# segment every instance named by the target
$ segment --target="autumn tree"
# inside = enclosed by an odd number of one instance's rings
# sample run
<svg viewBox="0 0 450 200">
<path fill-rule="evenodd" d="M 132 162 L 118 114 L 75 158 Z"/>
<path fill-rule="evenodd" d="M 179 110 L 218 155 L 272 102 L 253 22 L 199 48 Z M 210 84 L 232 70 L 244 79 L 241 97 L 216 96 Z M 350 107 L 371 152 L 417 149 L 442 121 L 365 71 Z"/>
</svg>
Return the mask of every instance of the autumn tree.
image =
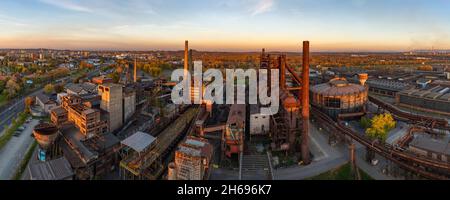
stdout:
<svg viewBox="0 0 450 200">
<path fill-rule="evenodd" d="M 120 80 L 120 74 L 116 72 L 109 74 L 107 77 L 111 78 L 111 80 L 112 78 L 114 83 L 118 83 Z"/>
<path fill-rule="evenodd" d="M 384 114 L 378 115 L 374 117 L 371 121 L 371 126 L 366 130 L 366 134 L 369 138 L 373 139 L 377 139 L 384 142 L 387 138 L 389 131 L 390 131 L 395 128 L 396 124 L 396 122 L 391 114 L 386 113 Z"/>
<path fill-rule="evenodd" d="M 50 84 L 47 84 L 46 86 L 45 84 L 44 91 L 46 94 L 50 94 L 54 92 L 55 90 L 55 89 L 54 85 Z"/>
<path fill-rule="evenodd" d="M 430 65 L 423 65 L 419 67 L 418 66 L 418 70 L 423 71 L 433 71 L 433 67 Z"/>
<path fill-rule="evenodd" d="M 373 140 L 378 140 L 382 142 L 385 142 L 390 131 L 395 128 L 396 124 L 396 122 L 391 114 L 386 113 L 384 114 L 378 115 L 373 118 L 370 122 L 370 127 L 366 129 L 366 135 Z M 375 152 L 367 148 L 366 153 L 366 157 L 367 161 L 371 162 L 375 157 Z"/>
<path fill-rule="evenodd" d="M 29 112 L 30 112 L 30 109 L 34 102 L 34 99 L 31 97 L 26 97 L 25 101 L 26 111 Z"/>
<path fill-rule="evenodd" d="M 9 99 L 13 98 L 17 95 L 21 88 L 19 84 L 12 78 L 6 83 L 6 89 L 7 95 Z"/>
</svg>

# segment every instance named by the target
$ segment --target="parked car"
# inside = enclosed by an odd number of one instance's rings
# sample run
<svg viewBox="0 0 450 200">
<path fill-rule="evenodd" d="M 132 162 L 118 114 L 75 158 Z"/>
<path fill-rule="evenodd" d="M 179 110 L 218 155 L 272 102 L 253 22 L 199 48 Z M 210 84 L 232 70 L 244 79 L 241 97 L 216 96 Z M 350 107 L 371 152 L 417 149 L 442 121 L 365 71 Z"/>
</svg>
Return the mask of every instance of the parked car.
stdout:
<svg viewBox="0 0 450 200">
<path fill-rule="evenodd" d="M 22 133 L 23 132 L 17 131 L 12 135 L 15 137 L 19 137 Z"/>
</svg>

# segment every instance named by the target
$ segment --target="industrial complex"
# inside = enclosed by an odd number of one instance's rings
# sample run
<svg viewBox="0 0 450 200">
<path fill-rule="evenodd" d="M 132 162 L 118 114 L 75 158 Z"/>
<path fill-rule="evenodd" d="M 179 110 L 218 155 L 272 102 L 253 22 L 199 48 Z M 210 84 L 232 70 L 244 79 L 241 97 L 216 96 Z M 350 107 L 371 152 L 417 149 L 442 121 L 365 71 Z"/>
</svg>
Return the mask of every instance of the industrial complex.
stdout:
<svg viewBox="0 0 450 200">
<path fill-rule="evenodd" d="M 125 180 L 255 180 L 306 179 L 334 168 L 326 163 L 344 160 L 351 165 L 353 179 L 362 179 L 358 169 L 363 161 L 372 177 L 390 179 L 446 179 L 450 178 L 449 149 L 450 83 L 444 73 L 437 72 L 402 70 L 391 72 L 392 76 L 378 69 L 357 69 L 349 67 L 330 68 L 312 64 L 315 55 L 310 55 L 310 42 L 304 41 L 302 54 L 294 55 L 263 50 L 258 54 L 255 69 L 269 77 L 275 74 L 278 79 L 280 108 L 272 115 L 259 112 L 268 105 L 246 103 L 242 104 L 219 104 L 201 98 L 211 81 L 192 80 L 187 92 L 194 104 L 173 104 L 170 94 L 178 83 L 161 77 L 154 77 L 142 72 L 143 58 L 138 55 L 128 55 L 120 59 L 121 71 L 115 81 L 104 74 L 84 78 L 65 85 L 60 91 L 53 93 L 38 93 L 30 110 L 42 119 L 33 129 L 33 136 L 38 146 L 26 168 L 24 179 L 37 180 L 87 180 L 102 179 Z M 203 61 L 194 59 L 195 52 L 186 40 L 184 54 L 178 54 L 178 65 L 184 67 L 185 77 L 195 73 L 193 69 L 202 65 Z M 370 133 L 375 127 L 376 119 L 382 117 L 393 121 L 385 135 L 373 137 Z M 244 90 L 234 90 L 236 97 L 249 96 L 248 81 L 238 81 L 235 87 Z M 225 77 L 223 83 L 236 77 Z M 270 94 L 273 87 L 265 87 Z M 268 78 L 269 85 L 275 80 Z M 243 95 L 237 91 L 247 91 Z"/>
</svg>

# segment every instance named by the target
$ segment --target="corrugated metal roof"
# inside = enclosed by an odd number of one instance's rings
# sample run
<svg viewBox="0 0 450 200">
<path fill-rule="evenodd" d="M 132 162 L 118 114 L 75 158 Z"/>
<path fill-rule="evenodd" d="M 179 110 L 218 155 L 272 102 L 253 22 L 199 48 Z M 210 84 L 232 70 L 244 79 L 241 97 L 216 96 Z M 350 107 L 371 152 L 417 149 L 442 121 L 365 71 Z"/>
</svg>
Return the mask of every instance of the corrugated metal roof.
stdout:
<svg viewBox="0 0 450 200">
<path fill-rule="evenodd" d="M 442 138 L 433 138 L 428 135 L 422 134 L 420 135 L 415 135 L 414 139 L 410 144 L 410 146 L 416 147 L 424 150 L 438 152 L 436 153 L 441 153 L 446 155 L 450 155 L 450 137 L 447 136 Z"/>
<path fill-rule="evenodd" d="M 125 145 L 129 147 L 138 152 L 142 152 L 143 151 L 147 148 L 157 139 L 149 134 L 142 132 L 138 132 L 134 134 L 121 142 L 121 144 Z"/>
<path fill-rule="evenodd" d="M 61 180 L 69 178 L 74 175 L 74 173 L 68 161 L 65 157 L 61 157 L 61 158 L 53 160 L 47 162 L 43 162 L 35 164 L 30 165 L 28 169 L 29 169 L 31 180 Z"/>
</svg>

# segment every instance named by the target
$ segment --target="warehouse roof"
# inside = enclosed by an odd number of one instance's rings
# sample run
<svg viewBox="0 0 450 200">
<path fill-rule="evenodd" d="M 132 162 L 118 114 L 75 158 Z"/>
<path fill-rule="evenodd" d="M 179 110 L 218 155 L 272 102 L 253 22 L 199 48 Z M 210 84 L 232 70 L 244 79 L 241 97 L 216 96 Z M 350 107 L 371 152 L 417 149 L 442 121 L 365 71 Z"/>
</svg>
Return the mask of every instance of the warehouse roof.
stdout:
<svg viewBox="0 0 450 200">
<path fill-rule="evenodd" d="M 129 147 L 138 152 L 142 152 L 150 146 L 156 141 L 156 138 L 152 136 L 149 134 L 142 132 L 139 131 L 134 134 L 121 142 L 121 144 L 125 145 Z"/>
<path fill-rule="evenodd" d="M 411 146 L 428 151 L 432 151 L 437 153 L 441 153 L 446 155 L 450 155 L 450 138 L 448 137 L 438 138 L 434 138 L 429 135 L 423 134 L 419 134 L 421 135 L 415 135 L 414 140 L 410 143 L 410 147 Z"/>
<path fill-rule="evenodd" d="M 75 174 L 74 173 L 68 161 L 65 157 L 61 157 L 61 158 L 53 160 L 46 162 L 42 162 L 35 164 L 29 165 L 28 169 L 30 173 L 31 180 L 63 180 L 71 177 Z"/>
</svg>

